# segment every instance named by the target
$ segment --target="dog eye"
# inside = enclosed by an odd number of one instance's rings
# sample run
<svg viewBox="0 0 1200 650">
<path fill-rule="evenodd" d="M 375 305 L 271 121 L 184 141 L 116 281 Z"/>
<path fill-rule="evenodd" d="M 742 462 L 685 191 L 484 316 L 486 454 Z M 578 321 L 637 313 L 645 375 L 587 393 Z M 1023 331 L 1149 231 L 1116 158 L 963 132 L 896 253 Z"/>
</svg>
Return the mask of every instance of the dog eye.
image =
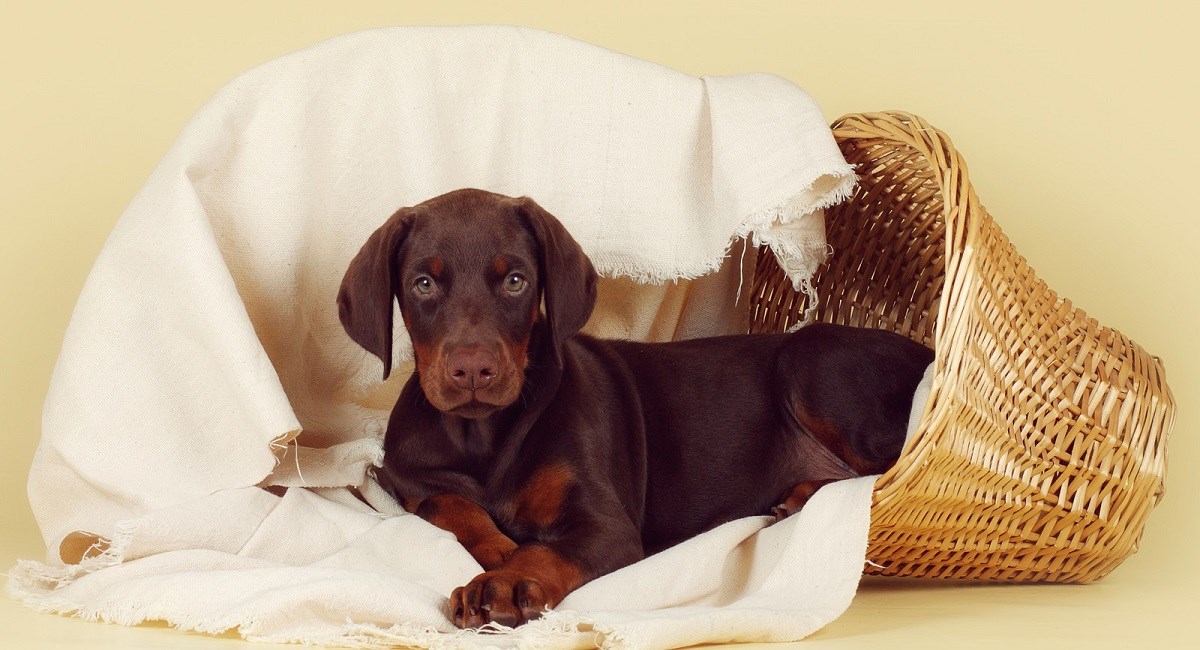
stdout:
<svg viewBox="0 0 1200 650">
<path fill-rule="evenodd" d="M 514 294 L 519 293 L 525 289 L 528 283 L 524 276 L 518 273 L 511 273 L 504 279 L 504 287 L 507 292 Z"/>
<path fill-rule="evenodd" d="M 426 296 L 430 295 L 435 291 L 436 286 L 433 280 L 427 276 L 420 276 L 414 281 L 413 288 L 418 294 Z"/>
</svg>

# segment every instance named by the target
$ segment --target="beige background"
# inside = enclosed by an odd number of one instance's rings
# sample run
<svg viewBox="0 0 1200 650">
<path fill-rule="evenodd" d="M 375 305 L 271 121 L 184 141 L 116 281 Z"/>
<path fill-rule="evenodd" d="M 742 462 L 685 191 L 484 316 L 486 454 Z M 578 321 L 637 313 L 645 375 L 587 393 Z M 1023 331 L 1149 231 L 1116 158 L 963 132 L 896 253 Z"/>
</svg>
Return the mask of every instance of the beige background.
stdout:
<svg viewBox="0 0 1200 650">
<path fill-rule="evenodd" d="M 7 568 L 16 557 L 41 557 L 41 542 L 24 497 L 25 475 L 38 437 L 40 407 L 73 302 L 108 231 L 191 114 L 230 78 L 249 67 L 320 40 L 358 29 L 397 24 L 508 23 L 556 31 L 698 75 L 766 71 L 792 79 L 815 96 L 831 119 L 845 112 L 896 109 L 918 113 L 949 134 L 966 157 L 981 199 L 1045 280 L 1062 294 L 1163 358 L 1181 409 L 1171 444 L 1167 498 L 1151 517 L 1140 552 L 1104 581 L 1087 587 L 931 585 L 898 581 L 868 582 L 846 616 L 812 638 L 816 646 L 984 647 L 1165 646 L 1184 644 L 1200 611 L 1197 507 L 1200 451 L 1194 432 L 1200 376 L 1196 178 L 1200 2 L 1017 2 L 921 1 L 665 2 L 309 2 L 210 0 L 203 2 L 5 3 L 0 10 L 0 410 L 7 417 L 0 431 L 0 564 Z M 151 626 L 129 629 L 34 614 L 0 598 L 0 645 L 27 647 L 244 647 L 231 636 L 217 640 Z"/>
</svg>

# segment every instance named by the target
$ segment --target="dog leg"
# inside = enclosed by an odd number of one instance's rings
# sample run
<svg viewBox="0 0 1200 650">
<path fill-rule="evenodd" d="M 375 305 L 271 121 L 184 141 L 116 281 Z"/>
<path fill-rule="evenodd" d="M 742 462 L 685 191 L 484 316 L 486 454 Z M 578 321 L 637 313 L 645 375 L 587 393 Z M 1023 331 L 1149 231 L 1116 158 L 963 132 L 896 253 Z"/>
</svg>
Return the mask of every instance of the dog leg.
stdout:
<svg viewBox="0 0 1200 650">
<path fill-rule="evenodd" d="M 811 497 L 822 487 L 839 479 L 824 479 L 822 480 L 812 480 L 800 482 L 788 493 L 783 497 L 782 501 L 771 509 L 772 515 L 779 521 L 801 510 Z"/>
<path fill-rule="evenodd" d="M 413 512 L 438 527 L 453 533 L 457 539 L 486 571 L 494 569 L 504 564 L 517 548 L 516 543 L 498 529 L 490 515 L 477 503 L 462 495 L 451 493 L 441 493 L 425 498 Z"/>
</svg>

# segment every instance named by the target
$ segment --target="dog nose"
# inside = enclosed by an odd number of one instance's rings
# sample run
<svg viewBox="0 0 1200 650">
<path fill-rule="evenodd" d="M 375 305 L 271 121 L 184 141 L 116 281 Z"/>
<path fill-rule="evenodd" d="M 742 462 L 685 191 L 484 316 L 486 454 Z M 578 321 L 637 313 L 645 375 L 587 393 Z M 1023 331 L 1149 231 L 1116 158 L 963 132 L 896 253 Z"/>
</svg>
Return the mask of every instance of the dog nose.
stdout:
<svg viewBox="0 0 1200 650">
<path fill-rule="evenodd" d="M 497 358 L 495 354 L 477 347 L 458 348 L 450 354 L 448 359 L 447 370 L 451 380 L 456 386 L 462 389 L 476 389 L 483 388 L 490 384 L 497 374 Z"/>
</svg>

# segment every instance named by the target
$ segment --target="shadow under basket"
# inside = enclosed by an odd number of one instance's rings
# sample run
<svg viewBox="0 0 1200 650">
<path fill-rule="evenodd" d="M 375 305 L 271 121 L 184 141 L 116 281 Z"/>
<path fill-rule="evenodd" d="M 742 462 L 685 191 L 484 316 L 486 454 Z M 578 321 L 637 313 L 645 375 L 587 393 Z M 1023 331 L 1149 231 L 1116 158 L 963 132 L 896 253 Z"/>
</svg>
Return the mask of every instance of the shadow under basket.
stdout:
<svg viewBox="0 0 1200 650">
<path fill-rule="evenodd" d="M 1137 549 L 1149 512 L 1163 495 L 1167 444 L 1176 409 L 1160 360 L 1117 331 L 1101 325 L 1055 293 L 1038 278 L 981 205 L 971 185 L 964 162 L 947 137 L 920 118 L 899 112 L 845 115 L 832 128 L 846 159 L 856 166 L 861 181 L 853 198 L 827 212 L 827 236 L 835 254 L 815 275 L 817 321 L 891 330 L 936 349 L 933 385 L 916 432 L 896 465 L 878 481 L 873 499 L 867 574 L 1014 581 L 1089 582 L 1104 576 Z M 761 254 L 755 271 L 750 304 L 751 332 L 779 332 L 800 320 L 807 306 L 769 254 Z"/>
</svg>

